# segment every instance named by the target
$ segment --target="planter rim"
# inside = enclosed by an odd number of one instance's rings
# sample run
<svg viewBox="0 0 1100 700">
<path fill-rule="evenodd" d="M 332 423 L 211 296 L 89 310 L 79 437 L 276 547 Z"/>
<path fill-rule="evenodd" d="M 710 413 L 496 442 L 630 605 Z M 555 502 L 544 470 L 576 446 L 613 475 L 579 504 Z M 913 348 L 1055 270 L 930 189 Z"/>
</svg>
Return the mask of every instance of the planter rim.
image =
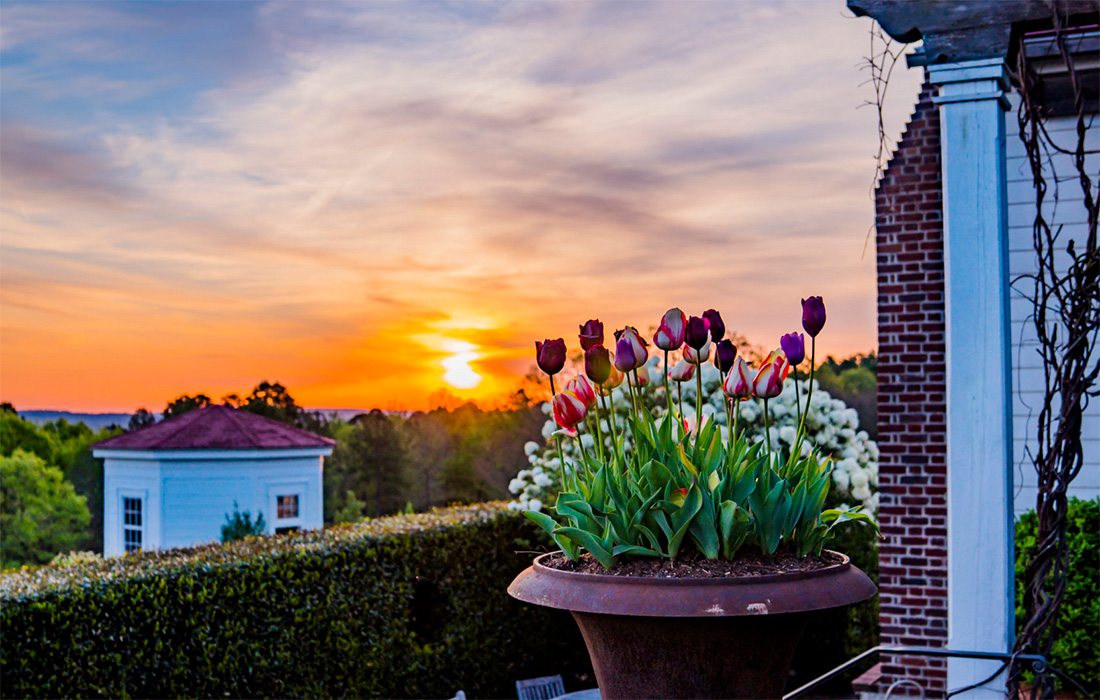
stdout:
<svg viewBox="0 0 1100 700">
<path fill-rule="evenodd" d="M 512 597 L 525 602 L 574 612 L 651 617 L 722 617 L 797 613 L 846 606 L 871 598 L 878 591 L 867 576 L 851 563 L 847 556 L 833 552 L 844 558 L 841 562 L 812 571 L 736 577 L 674 578 L 619 576 L 563 571 L 545 566 L 541 561 L 555 553 L 541 555 L 513 581 L 507 591 Z"/>
<path fill-rule="evenodd" d="M 744 585 L 761 583 L 788 582 L 836 574 L 851 567 L 850 558 L 845 554 L 831 550 L 824 550 L 829 553 L 841 557 L 842 561 L 814 570 L 784 573 L 722 577 L 723 576 L 691 577 L 619 576 L 562 570 L 547 566 L 543 563 L 546 559 L 562 552 L 558 550 L 535 557 L 532 567 L 547 575 L 573 578 L 577 580 L 591 580 L 630 585 L 683 585 L 687 583 L 691 585 Z"/>
</svg>

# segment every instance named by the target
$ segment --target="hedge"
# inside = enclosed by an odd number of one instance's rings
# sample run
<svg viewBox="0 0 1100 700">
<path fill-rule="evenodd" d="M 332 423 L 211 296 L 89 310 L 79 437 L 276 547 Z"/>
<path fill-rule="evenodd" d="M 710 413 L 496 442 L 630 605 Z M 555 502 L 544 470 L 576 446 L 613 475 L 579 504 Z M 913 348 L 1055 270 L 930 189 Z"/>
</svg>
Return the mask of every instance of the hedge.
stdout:
<svg viewBox="0 0 1100 700">
<path fill-rule="evenodd" d="M 107 559 L 83 558 L 0 577 L 0 683 L 4 696 L 272 697 L 276 696 L 451 697 L 461 688 L 471 697 L 515 697 L 514 680 L 561 673 L 571 689 L 595 685 L 582 639 L 568 614 L 515 602 L 506 595 L 507 583 L 549 544 L 529 522 L 500 502 L 383 518 L 311 532 Z M 809 629 L 796 657 L 791 688 L 875 644 L 874 604 L 823 614 Z M 876 567 L 873 533 L 860 530 L 838 546 L 874 576 Z"/>
<path fill-rule="evenodd" d="M 1050 660 L 1055 667 L 1073 677 L 1089 691 L 1089 697 L 1100 697 L 1100 572 L 1100 498 L 1087 501 L 1071 497 L 1069 501 L 1066 539 L 1069 553 L 1069 570 L 1066 589 L 1055 628 L 1056 633 Z M 1031 511 L 1021 516 L 1016 525 L 1016 613 L 1018 630 L 1022 627 L 1025 616 L 1023 603 L 1025 570 L 1030 553 L 1034 549 L 1038 525 L 1036 513 Z M 1059 688 L 1069 689 L 1068 685 L 1059 680 Z"/>
<path fill-rule="evenodd" d="M 568 615 L 514 602 L 504 592 L 508 581 L 530 562 L 537 535 L 523 519 L 496 503 L 445 509 L 289 535 L 26 570 L 0 578 L 0 682 L 5 696 L 271 697 L 276 696 L 451 697 L 461 688 L 470 696 L 515 697 L 514 680 L 559 672 L 593 685 L 582 640 Z"/>
</svg>

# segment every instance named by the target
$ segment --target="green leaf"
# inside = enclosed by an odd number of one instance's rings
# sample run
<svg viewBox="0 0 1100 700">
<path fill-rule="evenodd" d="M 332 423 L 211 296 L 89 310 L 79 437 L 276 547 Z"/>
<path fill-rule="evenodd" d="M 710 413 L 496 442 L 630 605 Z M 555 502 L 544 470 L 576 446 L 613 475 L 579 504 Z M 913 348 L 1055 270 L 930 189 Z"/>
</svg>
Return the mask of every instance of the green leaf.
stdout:
<svg viewBox="0 0 1100 700">
<path fill-rule="evenodd" d="M 614 557 L 605 546 L 601 539 L 589 532 L 573 527 L 562 527 L 555 530 L 555 534 L 564 535 L 577 542 L 582 547 L 595 557 L 605 569 L 611 568 L 614 564 Z"/>
</svg>

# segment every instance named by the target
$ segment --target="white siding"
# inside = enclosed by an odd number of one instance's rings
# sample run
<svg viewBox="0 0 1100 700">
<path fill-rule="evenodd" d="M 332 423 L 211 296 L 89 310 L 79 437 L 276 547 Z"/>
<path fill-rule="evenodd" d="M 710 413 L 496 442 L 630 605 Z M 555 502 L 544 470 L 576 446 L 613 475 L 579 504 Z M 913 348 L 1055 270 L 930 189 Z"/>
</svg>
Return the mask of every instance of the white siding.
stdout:
<svg viewBox="0 0 1100 700">
<path fill-rule="evenodd" d="M 1034 445 L 1038 408 L 1042 395 L 1042 362 L 1036 351 L 1035 333 L 1031 318 L 1031 305 L 1025 296 L 1031 288 L 1029 281 L 1017 281 L 1012 292 L 1011 311 L 1014 395 L 1013 399 L 1015 484 L 1015 512 L 1019 514 L 1034 507 L 1037 478 L 1025 451 L 1026 444 Z M 1029 164 L 1018 134 L 1016 114 L 1019 99 L 1013 94 L 1013 107 L 1006 115 L 1007 147 L 1007 184 L 1010 280 L 1032 272 L 1037 268 L 1031 237 L 1031 226 L 1034 215 L 1034 195 Z M 1062 239 L 1083 241 L 1086 231 L 1086 215 L 1076 173 L 1069 155 L 1057 154 L 1051 156 L 1046 172 L 1048 184 L 1046 215 L 1055 227 L 1062 225 Z M 1087 410 L 1083 432 L 1085 467 L 1071 486 L 1070 493 L 1081 498 L 1094 498 L 1100 494 L 1100 401 L 1093 400 Z M 1076 142 L 1073 119 L 1059 118 L 1050 121 L 1047 128 L 1055 142 L 1064 147 L 1072 147 Z M 1100 149 L 1100 129 L 1094 126 L 1089 132 L 1089 149 Z M 1088 166 L 1091 173 L 1100 172 L 1100 156 L 1090 155 Z"/>
<path fill-rule="evenodd" d="M 143 498 L 143 549 L 165 549 L 220 541 L 222 527 L 235 502 L 241 511 L 249 511 L 254 519 L 262 512 L 270 535 L 281 525 L 315 530 L 323 527 L 323 456 L 331 453 L 331 448 L 312 449 L 231 451 L 227 450 L 157 451 L 131 452 L 119 450 L 97 451 L 96 456 L 105 457 L 104 554 L 109 557 L 123 553 L 121 513 L 121 497 L 134 496 Z M 299 516 L 281 523 L 276 516 L 276 498 L 281 495 L 298 495 Z"/>
</svg>

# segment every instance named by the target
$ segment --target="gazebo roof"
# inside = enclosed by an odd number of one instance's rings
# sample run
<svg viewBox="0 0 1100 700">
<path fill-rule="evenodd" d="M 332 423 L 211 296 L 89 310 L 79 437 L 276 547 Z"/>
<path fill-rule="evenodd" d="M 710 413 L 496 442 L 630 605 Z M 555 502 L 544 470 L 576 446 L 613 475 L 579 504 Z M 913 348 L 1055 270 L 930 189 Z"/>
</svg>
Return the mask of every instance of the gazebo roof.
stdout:
<svg viewBox="0 0 1100 700">
<path fill-rule="evenodd" d="M 252 413 L 219 405 L 214 405 L 192 411 L 147 427 L 107 439 L 92 446 L 98 450 L 176 450 L 221 449 L 235 450 L 318 448 L 331 447 L 336 444 L 334 440 Z"/>
</svg>

